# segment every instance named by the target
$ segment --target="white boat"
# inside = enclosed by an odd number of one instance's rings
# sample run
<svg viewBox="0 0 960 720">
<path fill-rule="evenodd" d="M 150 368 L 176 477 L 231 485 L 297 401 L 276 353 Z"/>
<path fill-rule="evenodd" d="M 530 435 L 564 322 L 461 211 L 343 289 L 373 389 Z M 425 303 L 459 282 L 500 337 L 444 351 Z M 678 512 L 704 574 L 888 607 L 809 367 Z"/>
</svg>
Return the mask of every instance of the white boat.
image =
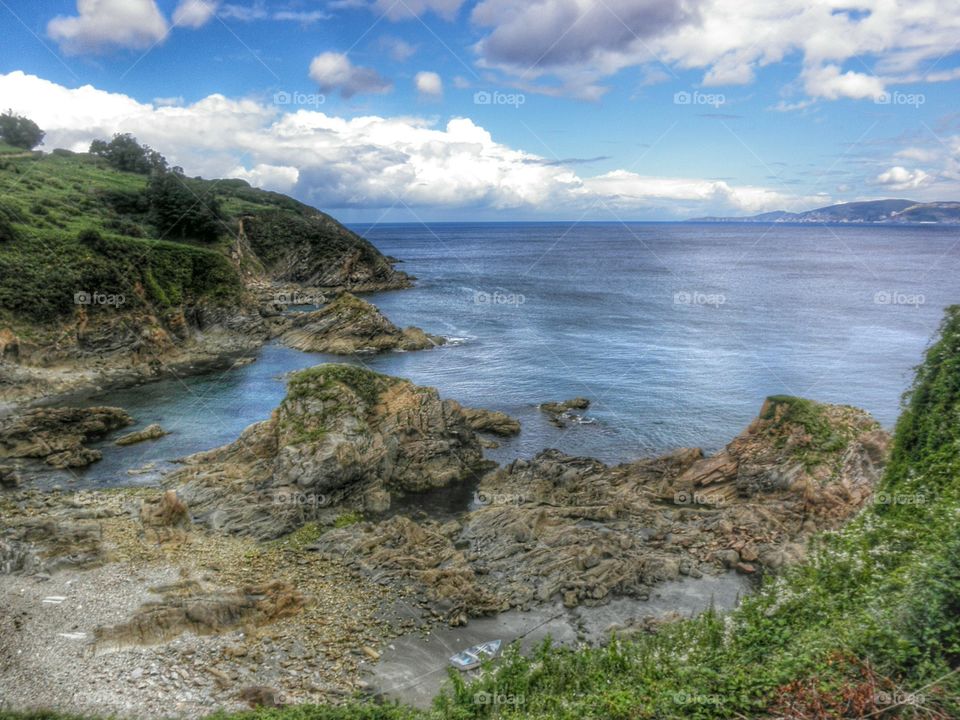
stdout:
<svg viewBox="0 0 960 720">
<path fill-rule="evenodd" d="M 461 671 L 468 671 L 480 666 L 483 660 L 496 657 L 499 652 L 502 645 L 502 640 L 498 639 L 485 642 L 471 647 L 454 655 L 450 659 L 451 665 Z"/>
</svg>

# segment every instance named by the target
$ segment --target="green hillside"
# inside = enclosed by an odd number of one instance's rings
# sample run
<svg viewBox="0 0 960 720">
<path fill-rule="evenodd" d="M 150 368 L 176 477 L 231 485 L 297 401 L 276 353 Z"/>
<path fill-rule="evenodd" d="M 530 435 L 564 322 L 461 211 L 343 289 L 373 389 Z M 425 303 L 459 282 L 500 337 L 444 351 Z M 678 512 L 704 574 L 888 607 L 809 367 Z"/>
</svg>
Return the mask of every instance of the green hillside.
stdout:
<svg viewBox="0 0 960 720">
<path fill-rule="evenodd" d="M 0 321 L 22 326 L 56 322 L 74 313 L 76 292 L 123 296 L 125 311 L 146 307 L 156 310 L 199 302 L 234 303 L 242 293 L 241 271 L 266 272 L 268 278 L 301 282 L 342 281 L 335 271 L 349 254 L 352 266 L 368 267 L 368 274 L 387 282 L 400 275 L 370 244 L 323 213 L 283 195 L 252 188 L 243 180 L 202 180 L 168 172 L 163 177 L 175 199 L 159 209 L 150 190 L 150 175 L 117 171 L 102 157 L 59 150 L 49 154 L 31 153 L 0 147 L 0 276 Z M 250 250 L 240 265 L 231 262 L 227 252 L 241 237 L 241 218 Z"/>
</svg>

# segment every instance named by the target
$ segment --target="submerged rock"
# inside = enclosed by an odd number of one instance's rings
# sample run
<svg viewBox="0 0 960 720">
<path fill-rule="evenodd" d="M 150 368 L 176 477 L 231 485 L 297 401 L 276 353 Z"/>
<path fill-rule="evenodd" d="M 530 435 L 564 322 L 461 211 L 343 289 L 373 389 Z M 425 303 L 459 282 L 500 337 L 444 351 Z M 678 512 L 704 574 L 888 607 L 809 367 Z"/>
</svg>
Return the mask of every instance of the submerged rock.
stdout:
<svg viewBox="0 0 960 720">
<path fill-rule="evenodd" d="M 149 440 L 159 439 L 169 433 L 158 424 L 151 424 L 141 430 L 126 434 L 121 436 L 115 440 L 115 444 L 121 446 L 125 446 Z"/>
<path fill-rule="evenodd" d="M 85 443 L 102 438 L 107 433 L 133 423 L 133 419 L 124 410 L 114 407 L 52 407 L 34 409 L 11 417 L 0 419 L 0 458 L 37 458 L 57 468 L 82 467 L 102 458 L 100 451 L 84 447 Z"/>
<path fill-rule="evenodd" d="M 589 408 L 591 403 L 589 399 L 582 397 L 577 397 L 565 401 L 557 402 L 547 402 L 539 405 L 539 409 L 547 415 L 547 419 L 553 424 L 559 427 L 566 427 L 566 421 L 578 417 L 571 413 L 572 410 L 585 410 Z"/>
<path fill-rule="evenodd" d="M 443 337 L 429 335 L 419 328 L 411 327 L 402 330 L 389 321 L 375 306 L 348 293 L 343 293 L 322 309 L 292 316 L 289 328 L 281 336 L 282 341 L 293 348 L 305 351 L 346 355 L 351 354 L 376 353 L 391 350 L 415 351 L 438 346 L 446 342 Z"/>
<path fill-rule="evenodd" d="M 362 510 L 366 500 L 380 509 L 388 504 L 381 493 L 417 492 L 445 486 L 471 476 L 485 466 L 478 437 L 468 424 L 458 403 L 440 398 L 437 390 L 349 365 L 327 364 L 293 374 L 286 397 L 270 419 L 248 427 L 234 444 L 185 458 L 185 467 L 167 478 L 196 516 L 215 528 L 267 538 L 286 533 L 309 520 L 329 515 L 331 506 L 345 503 Z"/>
</svg>

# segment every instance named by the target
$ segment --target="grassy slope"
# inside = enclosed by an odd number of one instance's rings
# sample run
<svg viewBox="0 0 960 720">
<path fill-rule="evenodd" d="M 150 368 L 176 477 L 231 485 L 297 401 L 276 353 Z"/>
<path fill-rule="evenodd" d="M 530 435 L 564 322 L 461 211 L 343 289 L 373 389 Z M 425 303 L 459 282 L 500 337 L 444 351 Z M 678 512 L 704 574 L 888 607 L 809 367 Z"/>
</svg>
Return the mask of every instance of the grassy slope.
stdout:
<svg viewBox="0 0 960 720">
<path fill-rule="evenodd" d="M 240 216 L 254 216 L 250 224 L 256 231 L 251 239 L 255 252 L 268 263 L 295 243 L 308 242 L 317 265 L 333 264 L 349 250 L 359 249 L 363 257 L 374 264 L 387 262 L 370 245 L 319 211 L 281 194 L 252 189 L 245 181 L 183 179 L 199 198 L 214 192 L 220 201 L 224 216 L 222 239 L 214 245 L 172 241 L 151 225 L 142 194 L 147 184 L 147 176 L 114 171 L 102 159 L 58 150 L 50 154 L 12 154 L 0 145 L 0 278 L 0 322 L 10 323 L 29 337 L 32 325 L 54 322 L 73 314 L 75 293 L 82 291 L 124 295 L 127 310 L 146 304 L 157 310 L 199 300 L 231 303 L 241 291 L 241 281 L 224 253 L 236 235 Z M 78 238 L 85 230 L 97 230 L 104 242 L 84 245 Z"/>
<path fill-rule="evenodd" d="M 787 571 L 725 618 L 711 613 L 664 627 L 658 634 L 579 651 L 544 646 L 529 659 L 509 650 L 496 672 L 468 686 L 456 677 L 452 693 L 439 698 L 430 714 L 399 707 L 357 704 L 341 708 L 303 706 L 279 710 L 259 710 L 240 717 L 267 720 L 423 720 L 430 718 L 683 718 L 757 718 L 960 717 L 960 392 L 960 305 L 948 309 L 939 341 L 928 350 L 896 428 L 893 456 L 874 503 L 841 531 L 820 536 L 807 563 Z M 494 695 L 505 703 L 477 702 Z"/>
</svg>

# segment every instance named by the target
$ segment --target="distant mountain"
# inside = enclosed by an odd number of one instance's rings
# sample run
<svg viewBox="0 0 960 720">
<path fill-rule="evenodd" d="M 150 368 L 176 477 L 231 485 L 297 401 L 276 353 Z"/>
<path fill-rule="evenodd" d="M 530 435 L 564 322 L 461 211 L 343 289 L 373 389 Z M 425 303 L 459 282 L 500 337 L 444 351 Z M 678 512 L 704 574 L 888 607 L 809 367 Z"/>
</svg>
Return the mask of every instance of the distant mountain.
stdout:
<svg viewBox="0 0 960 720">
<path fill-rule="evenodd" d="M 688 222 L 822 223 L 851 223 L 906 224 L 921 223 L 932 224 L 960 224 L 960 202 L 942 202 L 922 203 L 901 199 L 886 199 L 886 200 L 855 202 L 833 205 L 799 213 L 783 211 L 775 211 L 747 217 L 704 217 L 691 220 Z"/>
</svg>

